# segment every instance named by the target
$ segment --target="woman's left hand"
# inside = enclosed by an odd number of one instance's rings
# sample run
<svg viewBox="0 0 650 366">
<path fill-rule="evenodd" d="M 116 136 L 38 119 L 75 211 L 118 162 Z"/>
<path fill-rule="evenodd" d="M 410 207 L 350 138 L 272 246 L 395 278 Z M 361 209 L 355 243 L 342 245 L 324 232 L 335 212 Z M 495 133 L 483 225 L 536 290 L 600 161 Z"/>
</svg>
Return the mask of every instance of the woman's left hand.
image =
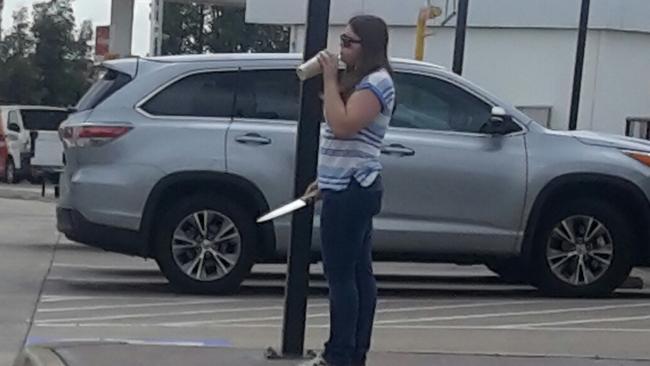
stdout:
<svg viewBox="0 0 650 366">
<path fill-rule="evenodd" d="M 323 70 L 323 76 L 325 80 L 338 80 L 338 55 L 331 53 L 327 51 L 321 51 L 319 55 L 319 61 Z"/>
</svg>

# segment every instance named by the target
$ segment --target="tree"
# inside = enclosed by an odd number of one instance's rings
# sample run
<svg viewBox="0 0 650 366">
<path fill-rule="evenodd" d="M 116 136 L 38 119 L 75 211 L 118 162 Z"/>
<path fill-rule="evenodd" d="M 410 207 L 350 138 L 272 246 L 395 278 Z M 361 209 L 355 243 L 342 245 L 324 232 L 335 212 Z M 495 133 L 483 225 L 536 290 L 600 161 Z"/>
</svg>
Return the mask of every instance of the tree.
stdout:
<svg viewBox="0 0 650 366">
<path fill-rule="evenodd" d="M 194 54 L 203 52 L 203 48 L 202 39 L 204 35 L 203 23 L 205 18 L 204 13 L 204 6 L 166 2 L 165 5 L 163 20 L 163 37 L 162 54 Z"/>
<path fill-rule="evenodd" d="M 14 24 L 11 32 L 0 44 L 0 102 L 7 103 L 34 104 L 43 104 L 63 106 L 74 104 L 89 87 L 93 69 L 90 43 L 93 37 L 93 27 L 91 22 L 85 21 L 77 31 L 71 4 L 72 0 L 46 0 L 33 5 L 33 21 L 28 20 L 28 8 L 22 8 L 14 14 Z"/>
<path fill-rule="evenodd" d="M 34 104 L 40 102 L 38 69 L 34 64 L 31 57 L 35 44 L 33 38 L 29 32 L 28 9 L 23 7 L 14 13 L 13 18 L 14 23 L 11 32 L 0 43 L 0 102 L 9 103 L 17 103 Z"/>
<path fill-rule="evenodd" d="M 89 20 L 83 23 L 79 32 L 75 32 L 75 18 L 70 0 L 58 0 L 36 3 L 33 8 L 34 21 L 31 29 L 35 39 L 34 63 L 41 71 L 42 103 L 49 105 L 68 105 L 75 104 L 88 87 L 89 83 L 88 79 L 92 66 L 90 59 L 90 48 L 89 44 L 93 36 L 92 24 Z"/>
<path fill-rule="evenodd" d="M 290 33 L 287 27 L 272 25 L 246 24 L 245 19 L 245 9 L 236 7 L 218 6 L 207 6 L 192 4 L 165 3 L 163 30 L 163 54 L 203 53 L 208 52 L 219 53 L 242 52 L 289 52 Z"/>
<path fill-rule="evenodd" d="M 289 52 L 290 33 L 289 29 L 283 26 L 271 25 L 249 24 L 245 22 L 245 9 L 236 7 L 213 6 L 209 19 L 209 31 L 206 42 L 211 52 L 221 53 L 234 52 Z"/>
<path fill-rule="evenodd" d="M 92 59 L 92 48 L 90 45 L 94 35 L 94 29 L 91 21 L 87 20 L 82 23 L 78 34 L 72 46 L 72 58 L 70 61 L 69 69 L 67 70 L 70 80 L 69 90 L 71 90 L 70 99 L 66 101 L 66 104 L 75 104 L 82 97 L 85 92 L 91 85 L 95 70 Z"/>
<path fill-rule="evenodd" d="M 70 64 L 73 58 L 75 40 L 73 34 L 75 23 L 70 0 L 60 0 L 37 3 L 33 6 L 34 22 L 32 28 L 32 32 L 35 38 L 36 44 L 34 56 L 34 62 L 41 71 L 41 83 L 43 90 L 43 103 L 50 105 L 65 105 L 71 98 L 68 86 Z"/>
</svg>

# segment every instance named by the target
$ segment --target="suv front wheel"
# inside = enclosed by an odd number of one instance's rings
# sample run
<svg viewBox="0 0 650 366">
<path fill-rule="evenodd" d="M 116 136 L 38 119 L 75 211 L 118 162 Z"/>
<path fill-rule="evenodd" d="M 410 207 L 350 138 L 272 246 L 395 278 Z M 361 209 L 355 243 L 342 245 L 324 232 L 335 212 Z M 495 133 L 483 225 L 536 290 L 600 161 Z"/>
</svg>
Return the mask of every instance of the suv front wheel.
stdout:
<svg viewBox="0 0 650 366">
<path fill-rule="evenodd" d="M 632 247 L 634 243 L 633 228 L 627 220 L 624 212 L 608 202 L 596 199 L 583 199 L 570 201 L 551 210 L 543 220 L 535 242 L 534 267 L 537 276 L 536 285 L 546 294 L 560 296 L 602 296 L 610 294 L 626 280 L 632 268 Z"/>
<path fill-rule="evenodd" d="M 156 260 L 161 270 L 175 288 L 184 292 L 217 294 L 235 291 L 249 274 L 255 258 L 256 232 L 253 216 L 238 204 L 222 196 L 207 193 L 194 195 L 181 199 L 167 209 L 157 230 Z"/>
</svg>

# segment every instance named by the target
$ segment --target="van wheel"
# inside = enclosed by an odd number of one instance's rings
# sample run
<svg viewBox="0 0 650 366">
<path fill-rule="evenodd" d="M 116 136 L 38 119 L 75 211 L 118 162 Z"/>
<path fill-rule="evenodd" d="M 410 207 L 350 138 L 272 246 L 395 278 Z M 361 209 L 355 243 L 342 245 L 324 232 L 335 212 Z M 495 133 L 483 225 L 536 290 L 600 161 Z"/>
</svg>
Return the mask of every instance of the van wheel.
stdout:
<svg viewBox="0 0 650 366">
<path fill-rule="evenodd" d="M 194 195 L 179 200 L 173 204 L 163 213 L 160 224 L 157 229 L 157 238 L 155 252 L 158 265 L 173 287 L 184 292 L 208 294 L 218 294 L 236 291 L 248 275 L 254 262 L 257 239 L 256 229 L 253 216 L 238 204 L 224 197 L 208 193 Z"/>
<path fill-rule="evenodd" d="M 555 296 L 568 296 L 587 297 L 608 295 L 621 285 L 627 278 L 632 268 L 632 251 L 634 240 L 633 228 L 627 220 L 623 211 L 605 201 L 594 199 L 582 199 L 566 203 L 551 210 L 543 220 L 535 242 L 533 263 L 537 277 L 536 284 L 544 293 Z"/>
<path fill-rule="evenodd" d="M 14 162 L 11 158 L 9 158 L 6 163 L 5 170 L 5 182 L 9 184 L 13 184 L 17 183 L 18 179 L 17 178 L 17 174 Z"/>
</svg>

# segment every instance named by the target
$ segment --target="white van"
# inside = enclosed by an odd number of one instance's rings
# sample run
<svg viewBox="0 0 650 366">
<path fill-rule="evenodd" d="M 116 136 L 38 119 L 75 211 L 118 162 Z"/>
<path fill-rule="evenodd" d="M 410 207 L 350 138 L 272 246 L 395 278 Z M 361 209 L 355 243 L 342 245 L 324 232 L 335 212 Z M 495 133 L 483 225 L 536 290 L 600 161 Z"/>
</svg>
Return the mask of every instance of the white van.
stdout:
<svg viewBox="0 0 650 366">
<path fill-rule="evenodd" d="M 7 155 L 4 161 L 4 169 L 0 169 L 0 172 L 4 172 L 1 177 L 8 183 L 15 183 L 24 178 L 32 177 L 32 164 L 37 163 L 41 166 L 61 168 L 63 164 L 62 158 L 63 148 L 58 136 L 58 127 L 67 117 L 69 113 L 66 109 L 46 106 L 28 106 L 12 105 L 10 106 L 0 106 L 0 130 L 3 134 L 7 147 Z"/>
</svg>

